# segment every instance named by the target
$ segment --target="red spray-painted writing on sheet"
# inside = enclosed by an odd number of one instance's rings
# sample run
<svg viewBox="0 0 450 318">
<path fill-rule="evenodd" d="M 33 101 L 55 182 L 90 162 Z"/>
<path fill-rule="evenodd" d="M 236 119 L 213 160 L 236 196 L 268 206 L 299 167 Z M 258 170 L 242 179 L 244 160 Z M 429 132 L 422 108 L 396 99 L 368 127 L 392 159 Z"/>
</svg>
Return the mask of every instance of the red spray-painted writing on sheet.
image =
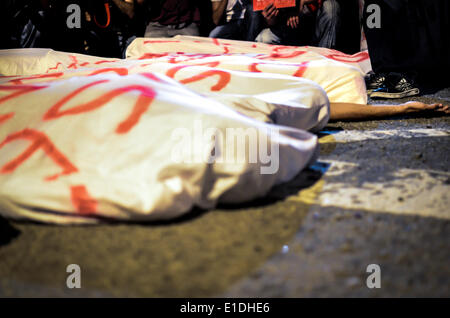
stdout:
<svg viewBox="0 0 450 318">
<path fill-rule="evenodd" d="M 131 91 L 139 91 L 140 93 L 131 113 L 128 118 L 119 124 L 116 129 L 116 132 L 120 134 L 126 133 L 132 129 L 138 122 L 143 113 L 145 113 L 156 95 L 155 91 L 151 88 L 147 86 L 137 85 L 132 85 L 116 88 L 88 102 L 77 105 L 65 110 L 60 110 L 66 103 L 85 90 L 93 86 L 108 82 L 108 80 L 100 80 L 83 86 L 63 98 L 50 108 L 44 116 L 43 119 L 48 120 L 54 119 L 69 115 L 74 115 L 91 111 L 103 106 L 118 96 Z"/>
<path fill-rule="evenodd" d="M 62 172 L 45 178 L 45 180 L 49 181 L 57 179 L 60 175 L 66 175 L 79 171 L 55 146 L 45 134 L 36 130 L 29 129 L 25 129 L 9 135 L 0 145 L 1 150 L 5 145 L 17 140 L 23 139 L 31 141 L 31 143 L 29 147 L 17 157 L 6 164 L 1 168 L 0 173 L 11 173 L 25 161 L 35 152 L 39 149 L 43 150 L 47 156 L 51 158 L 56 164 L 62 168 Z"/>
<path fill-rule="evenodd" d="M 80 214 L 86 215 L 96 213 L 98 204 L 96 200 L 88 193 L 86 186 L 82 185 L 78 185 L 70 187 L 71 193 L 71 199 L 72 203 L 76 209 Z"/>
</svg>

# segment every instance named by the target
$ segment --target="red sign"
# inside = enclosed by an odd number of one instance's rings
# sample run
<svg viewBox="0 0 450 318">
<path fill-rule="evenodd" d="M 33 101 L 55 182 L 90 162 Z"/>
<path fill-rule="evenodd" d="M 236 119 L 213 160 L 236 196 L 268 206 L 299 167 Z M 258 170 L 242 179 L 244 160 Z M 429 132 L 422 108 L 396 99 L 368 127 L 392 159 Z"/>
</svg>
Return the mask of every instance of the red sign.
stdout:
<svg viewBox="0 0 450 318">
<path fill-rule="evenodd" d="M 294 7 L 296 5 L 295 0 L 253 0 L 253 9 L 254 11 L 258 11 L 262 10 L 267 6 L 272 3 L 274 4 L 276 8 Z"/>
</svg>

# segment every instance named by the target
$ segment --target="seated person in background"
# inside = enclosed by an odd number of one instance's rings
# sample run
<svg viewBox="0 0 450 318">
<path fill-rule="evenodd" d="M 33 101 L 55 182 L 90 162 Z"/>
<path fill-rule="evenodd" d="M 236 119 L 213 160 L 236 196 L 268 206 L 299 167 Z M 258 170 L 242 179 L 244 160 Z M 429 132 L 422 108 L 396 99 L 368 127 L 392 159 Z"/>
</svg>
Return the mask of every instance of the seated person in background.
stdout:
<svg viewBox="0 0 450 318">
<path fill-rule="evenodd" d="M 180 35 L 197 36 L 201 35 L 201 27 L 200 22 L 209 21 L 208 17 L 204 15 L 204 10 L 210 8 L 210 0 L 153 0 L 149 1 L 151 17 L 145 31 L 145 37 L 172 37 L 176 35 Z"/>
<path fill-rule="evenodd" d="M 245 31 L 245 26 L 244 19 L 246 11 L 246 0 L 211 0 L 212 4 L 213 17 L 213 21 L 216 26 L 208 36 L 214 38 L 237 39 L 241 39 Z"/>
<path fill-rule="evenodd" d="M 272 4 L 268 5 L 262 12 L 262 14 L 268 27 L 257 36 L 256 41 L 271 44 L 295 45 L 299 46 L 304 45 L 309 45 L 328 48 L 334 48 L 336 45 L 336 37 L 340 22 L 339 13 L 339 5 L 336 0 L 297 0 L 297 4 L 295 8 L 288 8 L 278 9 Z"/>
<path fill-rule="evenodd" d="M 146 0 L 112 0 L 109 2 L 110 12 L 110 20 L 108 23 L 108 17 L 103 19 L 104 24 L 100 23 L 97 19 L 101 19 L 88 13 L 85 15 L 91 24 L 95 24 L 95 31 L 100 39 L 102 53 L 101 51 L 100 55 L 106 56 L 110 55 L 116 57 L 125 58 L 126 47 L 138 36 L 143 36 L 145 28 L 145 20 L 142 10 Z M 115 42 L 117 53 L 110 47 Z"/>
<path fill-rule="evenodd" d="M 37 1 L 15 0 L 1 3 L 2 22 L 6 24 L 6 32 L 2 33 L 1 48 L 8 48 L 18 47 L 27 48 L 43 47 L 63 51 L 109 57 L 123 57 L 127 45 L 134 37 L 143 35 L 144 26 L 141 7 L 146 0 L 113 0 L 109 1 L 73 0 L 41 0 Z M 79 6 L 81 15 L 78 20 L 79 26 L 70 26 L 67 21 L 74 21 L 74 13 L 68 8 L 72 5 Z"/>
<path fill-rule="evenodd" d="M 264 20 L 260 12 L 253 12 L 253 0 L 211 0 L 213 13 L 212 17 L 214 25 L 216 26 L 209 35 L 209 37 L 250 41 L 255 41 L 256 36 L 261 32 Z"/>
</svg>

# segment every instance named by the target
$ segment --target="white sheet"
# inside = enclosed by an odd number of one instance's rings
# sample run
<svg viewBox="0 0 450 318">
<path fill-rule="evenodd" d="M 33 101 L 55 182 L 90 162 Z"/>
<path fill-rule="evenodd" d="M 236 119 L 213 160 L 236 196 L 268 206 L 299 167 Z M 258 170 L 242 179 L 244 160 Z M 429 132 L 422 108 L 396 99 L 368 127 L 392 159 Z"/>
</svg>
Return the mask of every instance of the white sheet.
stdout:
<svg viewBox="0 0 450 318">
<path fill-rule="evenodd" d="M 203 56 L 177 53 L 144 59 L 133 54 L 143 54 L 142 39 L 137 39 L 129 48 L 127 60 L 107 59 L 42 49 L 0 50 L 0 146 L 0 213 L 7 217 L 65 224 L 98 222 L 105 218 L 136 221 L 174 218 L 190 211 L 192 207 L 213 208 L 218 202 L 239 203 L 263 196 L 275 185 L 290 180 L 314 159 L 317 149 L 317 137 L 304 130 L 320 130 L 329 119 L 329 102 L 327 93 L 339 98 L 365 101 L 355 85 L 363 72 L 354 65 L 348 65 L 325 58 L 298 61 L 280 62 L 275 57 L 251 56 L 242 53 Z M 176 46 L 165 50 L 181 49 L 185 51 L 196 45 L 201 54 L 219 45 L 213 42 L 197 43 L 198 38 L 178 38 Z M 244 51 L 254 44 L 233 42 L 225 48 Z M 317 72 L 330 72 L 329 76 L 315 74 Z M 291 76 L 293 70 L 304 77 Z M 254 72 L 242 72 L 252 66 Z M 162 50 L 151 45 L 151 50 Z"/>
</svg>

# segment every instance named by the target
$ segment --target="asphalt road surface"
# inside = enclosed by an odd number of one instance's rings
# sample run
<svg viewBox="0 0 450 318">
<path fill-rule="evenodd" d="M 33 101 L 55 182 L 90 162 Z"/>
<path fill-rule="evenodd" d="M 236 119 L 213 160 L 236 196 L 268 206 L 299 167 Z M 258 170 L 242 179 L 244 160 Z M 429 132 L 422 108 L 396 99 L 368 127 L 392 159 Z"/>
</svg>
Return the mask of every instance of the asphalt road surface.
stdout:
<svg viewBox="0 0 450 318">
<path fill-rule="evenodd" d="M 291 182 L 276 188 L 264 199 L 237 207 L 223 206 L 211 211 L 194 211 L 186 217 L 171 222 L 144 224 L 125 224 L 65 227 L 0 220 L 0 296 L 41 297 L 101 297 L 106 296 L 143 297 L 325 297 L 450 296 L 450 170 L 450 117 L 423 117 L 347 123 L 332 123 L 320 134 L 321 152 L 318 161 Z M 66 288 L 66 266 L 77 263 L 81 269 L 81 289 Z M 381 288 L 368 288 L 365 281 L 369 275 L 366 271 L 368 264 L 379 264 Z M 437 101 L 450 103 L 450 89 L 415 99 L 428 102 Z"/>
</svg>

